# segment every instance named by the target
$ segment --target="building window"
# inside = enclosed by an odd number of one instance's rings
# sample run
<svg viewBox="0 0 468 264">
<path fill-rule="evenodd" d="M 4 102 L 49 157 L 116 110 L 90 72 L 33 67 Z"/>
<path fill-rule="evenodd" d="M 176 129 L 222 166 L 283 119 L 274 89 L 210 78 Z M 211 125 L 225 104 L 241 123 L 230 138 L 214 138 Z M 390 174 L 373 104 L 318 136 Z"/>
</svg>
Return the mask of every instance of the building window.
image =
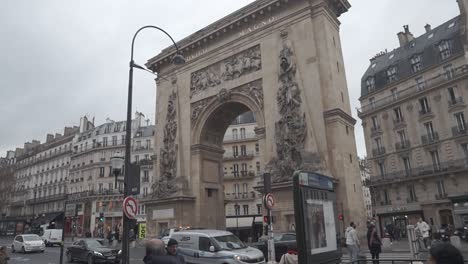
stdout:
<svg viewBox="0 0 468 264">
<path fill-rule="evenodd" d="M 121 144 L 124 145 L 125 143 L 125 135 L 122 135 L 121 138 Z"/>
<path fill-rule="evenodd" d="M 384 205 L 389 205 L 391 204 L 388 192 L 387 190 L 383 190 Z"/>
<path fill-rule="evenodd" d="M 260 162 L 256 162 L 256 168 L 258 174 L 260 171 Z"/>
<path fill-rule="evenodd" d="M 414 55 L 410 60 L 411 66 L 413 73 L 419 72 L 422 68 L 422 56 L 420 55 Z"/>
<path fill-rule="evenodd" d="M 151 141 L 152 140 L 148 139 L 146 141 L 146 149 L 150 149 L 151 147 Z"/>
<path fill-rule="evenodd" d="M 260 215 L 262 214 L 262 205 L 260 204 L 256 204 L 257 208 L 257 214 Z"/>
<path fill-rule="evenodd" d="M 238 146 L 232 146 L 233 156 L 236 157 L 238 156 Z"/>
<path fill-rule="evenodd" d="M 416 83 L 416 85 L 417 91 L 421 91 L 421 90 L 425 89 L 425 82 L 423 78 L 424 77 L 419 77 L 415 79 Z"/>
<path fill-rule="evenodd" d="M 246 163 L 242 163 L 241 166 L 241 170 L 242 168 L 241 172 L 242 176 L 247 176 L 247 165 Z"/>
<path fill-rule="evenodd" d="M 103 146 L 106 147 L 108 142 L 107 141 L 107 137 L 103 137 Z"/>
<path fill-rule="evenodd" d="M 399 130 L 401 131 L 397 131 L 398 136 L 401 144 L 403 148 L 406 147 L 407 141 L 406 134 L 404 130 Z"/>
<path fill-rule="evenodd" d="M 117 145 L 117 136 L 112 136 L 112 145 L 115 145 L 113 146 Z"/>
<path fill-rule="evenodd" d="M 439 155 L 437 150 L 433 150 L 435 151 L 431 151 L 430 153 L 432 161 L 433 168 L 435 171 L 439 171 L 440 169 L 440 162 Z"/>
<path fill-rule="evenodd" d="M 441 196 L 445 194 L 446 193 L 445 190 L 444 180 L 442 179 L 438 179 L 436 183 L 437 187 L 438 194 Z"/>
<path fill-rule="evenodd" d="M 108 183 L 108 190 L 112 190 L 113 188 L 113 183 Z"/>
<path fill-rule="evenodd" d="M 259 153 L 259 143 L 256 143 L 255 145 L 255 149 L 256 153 Z"/>
<path fill-rule="evenodd" d="M 373 98 L 369 98 L 369 104 L 372 110 L 373 109 L 376 107 L 375 102 L 375 98 L 371 97 Z"/>
<path fill-rule="evenodd" d="M 420 105 L 420 114 L 425 114 L 430 112 L 430 109 L 427 98 L 426 97 L 422 97 L 424 98 L 419 99 Z"/>
<path fill-rule="evenodd" d="M 139 163 L 139 155 L 135 155 L 135 162 L 138 163 Z"/>
<path fill-rule="evenodd" d="M 391 67 L 387 69 L 387 78 L 388 82 L 392 82 L 396 80 L 397 80 L 397 68 L 395 67 Z"/>
<path fill-rule="evenodd" d="M 372 116 L 371 119 L 372 123 L 372 127 L 374 130 L 378 130 L 380 128 L 379 121 L 377 116 Z"/>
<path fill-rule="evenodd" d="M 438 46 L 440 54 L 442 60 L 444 60 L 450 57 L 451 56 L 451 52 L 449 42 L 450 41 L 444 40 Z"/>
<path fill-rule="evenodd" d="M 247 205 L 243 205 L 243 211 L 244 215 L 248 215 L 249 214 L 248 210 L 249 212 L 249 206 Z"/>
<path fill-rule="evenodd" d="M 380 175 L 383 178 L 385 178 L 385 165 L 383 161 L 378 161 L 378 163 L 377 163 Z"/>
<path fill-rule="evenodd" d="M 232 138 L 233 140 L 237 140 L 238 138 L 238 130 L 236 129 L 232 129 Z"/>
<path fill-rule="evenodd" d="M 233 174 L 235 177 L 239 176 L 239 168 L 238 164 L 233 164 Z"/>
<path fill-rule="evenodd" d="M 382 141 L 380 137 L 374 139 L 377 149 L 379 150 L 383 148 L 382 143 Z"/>
<path fill-rule="evenodd" d="M 457 97 L 455 93 L 455 91 L 453 87 L 449 87 L 451 88 L 448 88 L 449 98 L 449 104 L 452 105 L 456 104 L 457 102 Z"/>
<path fill-rule="evenodd" d="M 234 205 L 235 215 L 240 215 L 240 205 L 236 205 L 238 204 Z"/>
<path fill-rule="evenodd" d="M 248 190 L 248 184 L 247 183 L 243 183 L 243 193 L 246 194 L 247 194 Z"/>
<path fill-rule="evenodd" d="M 246 146 L 247 145 L 241 145 L 241 154 L 242 156 L 246 156 L 247 155 Z"/>
<path fill-rule="evenodd" d="M 435 139 L 435 133 L 432 122 L 428 122 L 423 124 L 425 125 L 424 126 L 426 131 L 427 137 L 431 140 Z"/>
<path fill-rule="evenodd" d="M 112 175 L 112 166 L 109 166 L 109 175 L 107 176 L 111 177 Z"/>
<path fill-rule="evenodd" d="M 396 122 L 401 123 L 403 121 L 403 117 L 402 114 L 401 109 L 400 107 L 396 107 L 395 109 L 394 107 L 395 120 Z"/>
<path fill-rule="evenodd" d="M 245 139 L 246 137 L 246 135 L 245 128 L 240 128 L 240 135 L 241 139 Z"/>
<path fill-rule="evenodd" d="M 99 193 L 102 193 L 103 191 L 103 183 L 99 183 L 98 187 Z"/>
<path fill-rule="evenodd" d="M 141 181 L 145 182 L 149 182 L 149 171 L 147 170 L 142 171 L 144 172 L 143 175 L 143 180 Z"/>
<path fill-rule="evenodd" d="M 403 157 L 405 158 L 402 158 L 405 170 L 405 176 L 410 176 L 411 174 L 411 166 L 410 159 L 407 157 Z"/>
<path fill-rule="evenodd" d="M 144 187 L 143 190 L 143 196 L 147 196 L 148 192 L 148 187 Z"/>
<path fill-rule="evenodd" d="M 417 198 L 415 190 L 415 186 L 413 185 L 409 185 L 408 188 L 408 193 L 409 199 L 408 197 L 408 202 L 416 202 L 417 200 Z"/>
<path fill-rule="evenodd" d="M 452 65 L 450 64 L 447 65 L 443 67 L 444 75 L 446 80 L 450 80 L 454 78 L 455 72 L 455 71 Z"/>
<path fill-rule="evenodd" d="M 100 177 L 104 177 L 104 167 L 100 167 L 99 170 L 99 175 Z"/>
<path fill-rule="evenodd" d="M 375 90 L 375 79 L 372 75 L 371 77 L 368 77 L 366 81 L 366 87 L 368 92 L 370 92 L 374 90 Z"/>
<path fill-rule="evenodd" d="M 397 100 L 398 98 L 399 92 L 398 94 L 397 88 L 393 88 L 392 90 L 391 88 L 391 92 L 393 100 Z"/>
<path fill-rule="evenodd" d="M 457 123 L 458 130 L 459 132 L 463 132 L 466 131 L 466 125 L 464 117 L 464 113 L 463 112 L 459 112 L 454 115 L 456 119 Z"/>
</svg>

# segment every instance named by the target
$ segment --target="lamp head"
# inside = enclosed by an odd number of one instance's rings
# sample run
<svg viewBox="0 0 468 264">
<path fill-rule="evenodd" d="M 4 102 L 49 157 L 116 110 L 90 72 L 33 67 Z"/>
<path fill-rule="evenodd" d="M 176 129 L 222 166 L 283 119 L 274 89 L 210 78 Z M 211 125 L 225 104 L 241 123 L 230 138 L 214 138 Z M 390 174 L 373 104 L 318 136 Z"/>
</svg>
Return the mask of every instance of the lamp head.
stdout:
<svg viewBox="0 0 468 264">
<path fill-rule="evenodd" d="M 179 53 L 177 53 L 173 56 L 172 61 L 172 63 L 176 65 L 181 65 L 185 63 L 186 61 L 184 57 Z"/>
<path fill-rule="evenodd" d="M 110 159 L 112 168 L 113 168 L 115 174 L 116 170 L 118 170 L 120 172 L 124 164 L 124 158 L 121 154 L 120 152 L 116 152 Z"/>
</svg>

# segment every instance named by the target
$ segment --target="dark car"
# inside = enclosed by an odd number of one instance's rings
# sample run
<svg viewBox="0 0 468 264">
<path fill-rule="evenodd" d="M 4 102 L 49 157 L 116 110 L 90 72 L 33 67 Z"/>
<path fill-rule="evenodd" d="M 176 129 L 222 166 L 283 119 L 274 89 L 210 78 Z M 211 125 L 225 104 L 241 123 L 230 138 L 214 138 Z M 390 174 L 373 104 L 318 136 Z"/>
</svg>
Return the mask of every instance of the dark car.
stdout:
<svg viewBox="0 0 468 264">
<path fill-rule="evenodd" d="M 67 248 L 66 254 L 68 262 L 70 263 L 76 260 L 82 261 L 86 261 L 90 264 L 97 263 L 120 263 L 121 259 L 121 250 L 108 247 L 104 246 L 103 241 L 96 239 L 81 239 L 73 243 L 73 245 Z"/>
<path fill-rule="evenodd" d="M 273 239 L 274 239 L 275 249 L 275 253 L 276 261 L 279 262 L 283 254 L 284 255 L 287 251 L 289 246 L 290 247 L 296 247 L 297 244 L 296 239 L 296 234 L 294 233 L 275 233 Z M 268 248 L 267 243 L 268 237 L 266 236 L 261 236 L 258 243 L 252 243 L 251 246 L 253 246 L 259 249 L 263 252 L 266 259 L 267 261 L 268 255 Z"/>
</svg>

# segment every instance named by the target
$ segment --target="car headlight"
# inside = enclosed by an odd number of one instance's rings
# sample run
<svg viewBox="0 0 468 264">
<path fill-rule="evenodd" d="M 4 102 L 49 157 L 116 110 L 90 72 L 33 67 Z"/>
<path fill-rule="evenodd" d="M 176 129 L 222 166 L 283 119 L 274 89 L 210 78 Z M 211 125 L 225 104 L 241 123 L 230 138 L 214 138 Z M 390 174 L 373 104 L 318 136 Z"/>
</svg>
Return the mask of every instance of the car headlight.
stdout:
<svg viewBox="0 0 468 264">
<path fill-rule="evenodd" d="M 95 251 L 93 253 L 97 256 L 103 256 L 103 254 L 99 252 Z"/>
<path fill-rule="evenodd" d="M 248 257 L 241 255 L 234 255 L 233 258 L 237 261 L 245 261 L 249 259 Z"/>
<path fill-rule="evenodd" d="M 119 256 L 122 252 L 122 250 L 119 250 L 118 253 Z"/>
</svg>

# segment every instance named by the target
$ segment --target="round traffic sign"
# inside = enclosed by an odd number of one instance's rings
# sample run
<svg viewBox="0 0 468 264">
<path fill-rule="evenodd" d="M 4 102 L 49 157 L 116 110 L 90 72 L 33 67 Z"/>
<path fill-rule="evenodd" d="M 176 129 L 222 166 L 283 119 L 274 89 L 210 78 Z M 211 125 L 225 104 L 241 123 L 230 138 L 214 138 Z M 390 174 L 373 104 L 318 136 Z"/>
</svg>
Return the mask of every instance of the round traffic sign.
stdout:
<svg viewBox="0 0 468 264">
<path fill-rule="evenodd" d="M 271 209 L 273 208 L 275 203 L 274 198 L 272 193 L 268 193 L 264 195 L 264 204 L 266 208 Z"/>
<path fill-rule="evenodd" d="M 123 211 L 128 218 L 131 219 L 135 219 L 137 213 L 138 207 L 136 199 L 131 196 L 129 196 L 125 198 L 123 202 Z"/>
</svg>

